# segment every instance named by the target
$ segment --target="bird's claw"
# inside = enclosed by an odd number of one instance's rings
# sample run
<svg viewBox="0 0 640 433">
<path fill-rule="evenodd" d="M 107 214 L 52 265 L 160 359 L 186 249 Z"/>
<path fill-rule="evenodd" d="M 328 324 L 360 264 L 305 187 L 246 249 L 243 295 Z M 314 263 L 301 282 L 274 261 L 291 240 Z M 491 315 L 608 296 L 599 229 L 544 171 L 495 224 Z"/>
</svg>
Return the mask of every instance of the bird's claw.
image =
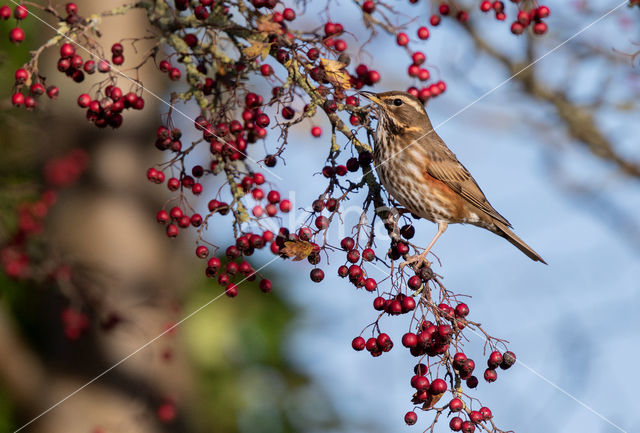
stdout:
<svg viewBox="0 0 640 433">
<path fill-rule="evenodd" d="M 414 267 L 414 269 L 419 270 L 425 265 L 428 267 L 432 266 L 430 261 L 426 260 L 426 256 L 430 250 L 426 250 L 420 254 L 418 254 L 408 257 L 404 262 L 399 265 L 399 270 L 401 274 L 405 266 L 417 263 Z"/>
</svg>

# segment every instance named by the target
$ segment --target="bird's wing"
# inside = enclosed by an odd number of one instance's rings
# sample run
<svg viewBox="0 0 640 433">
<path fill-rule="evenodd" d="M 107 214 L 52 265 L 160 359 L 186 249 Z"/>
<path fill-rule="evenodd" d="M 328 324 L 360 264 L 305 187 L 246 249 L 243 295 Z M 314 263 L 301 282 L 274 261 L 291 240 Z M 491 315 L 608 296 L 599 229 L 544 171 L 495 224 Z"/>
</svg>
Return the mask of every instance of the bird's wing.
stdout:
<svg viewBox="0 0 640 433">
<path fill-rule="evenodd" d="M 457 159 L 453 153 L 449 151 L 446 155 L 439 152 L 430 158 L 430 162 L 427 168 L 427 173 L 434 178 L 441 181 L 459 195 L 473 205 L 497 220 L 510 227 L 512 226 L 508 221 L 493 208 L 470 173 Z"/>
</svg>

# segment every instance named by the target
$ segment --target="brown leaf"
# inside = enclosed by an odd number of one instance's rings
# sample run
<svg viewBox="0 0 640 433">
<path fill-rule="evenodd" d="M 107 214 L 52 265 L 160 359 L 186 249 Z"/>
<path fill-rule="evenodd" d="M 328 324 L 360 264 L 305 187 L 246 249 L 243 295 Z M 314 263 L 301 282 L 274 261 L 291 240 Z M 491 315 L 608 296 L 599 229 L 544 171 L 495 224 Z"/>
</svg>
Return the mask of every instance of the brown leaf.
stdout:
<svg viewBox="0 0 640 433">
<path fill-rule="evenodd" d="M 243 51 L 244 55 L 249 59 L 252 59 L 260 56 L 263 61 L 269 53 L 271 47 L 270 43 L 261 42 L 257 41 L 252 41 L 250 46 L 244 48 Z"/>
<path fill-rule="evenodd" d="M 439 393 L 441 394 L 432 395 L 434 394 L 429 394 L 429 398 L 425 401 L 423 405 L 423 409 L 429 409 L 433 407 L 440 399 L 445 393 Z"/>
<path fill-rule="evenodd" d="M 324 70 L 326 79 L 332 83 L 336 87 L 343 89 L 348 89 L 351 87 L 349 74 L 344 70 L 346 64 L 338 61 L 322 58 L 320 60 L 322 66 Z"/>
<path fill-rule="evenodd" d="M 264 15 L 257 18 L 256 28 L 261 32 L 267 33 L 284 34 L 284 30 L 281 25 L 273 21 L 273 15 Z"/>
<path fill-rule="evenodd" d="M 293 261 L 298 261 L 302 260 L 307 257 L 312 253 L 313 249 L 313 245 L 306 241 L 299 240 L 297 241 L 289 241 L 285 242 L 285 247 L 280 251 L 289 257 L 293 257 Z"/>
</svg>

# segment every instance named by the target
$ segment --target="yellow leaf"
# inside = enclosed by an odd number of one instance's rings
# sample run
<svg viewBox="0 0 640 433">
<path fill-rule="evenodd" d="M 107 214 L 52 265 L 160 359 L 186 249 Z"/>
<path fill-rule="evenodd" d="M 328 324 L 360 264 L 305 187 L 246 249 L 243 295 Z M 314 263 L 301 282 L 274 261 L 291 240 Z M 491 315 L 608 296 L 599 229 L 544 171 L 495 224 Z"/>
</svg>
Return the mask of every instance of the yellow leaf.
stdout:
<svg viewBox="0 0 640 433">
<path fill-rule="evenodd" d="M 262 15 L 257 20 L 256 27 L 258 31 L 266 33 L 270 33 L 283 34 L 284 30 L 281 25 L 273 21 L 273 15 Z"/>
<path fill-rule="evenodd" d="M 349 74 L 344 70 L 345 64 L 339 61 L 321 58 L 320 61 L 322 66 L 324 70 L 326 79 L 330 82 L 336 87 L 343 89 L 348 89 L 351 87 Z"/>
<path fill-rule="evenodd" d="M 338 61 L 329 59 L 321 58 L 320 61 L 323 68 L 324 69 L 329 72 L 337 72 L 341 70 L 348 65 L 346 65 L 346 64 Z"/>
<path fill-rule="evenodd" d="M 280 251 L 289 257 L 293 257 L 293 261 L 298 261 L 302 260 L 307 257 L 312 253 L 313 249 L 313 245 L 306 241 L 299 240 L 297 241 L 289 241 L 285 242 L 285 247 Z"/>
<path fill-rule="evenodd" d="M 445 393 L 441 393 L 439 394 L 435 394 L 437 395 L 430 394 L 428 399 L 424 402 L 423 407 L 424 410 L 429 409 L 433 407 L 440 399 L 444 394 Z"/>
<path fill-rule="evenodd" d="M 263 42 L 256 41 L 252 41 L 251 45 L 243 49 L 243 53 L 248 59 L 252 59 L 260 56 L 263 61 L 266 58 L 271 48 L 271 44 Z"/>
</svg>

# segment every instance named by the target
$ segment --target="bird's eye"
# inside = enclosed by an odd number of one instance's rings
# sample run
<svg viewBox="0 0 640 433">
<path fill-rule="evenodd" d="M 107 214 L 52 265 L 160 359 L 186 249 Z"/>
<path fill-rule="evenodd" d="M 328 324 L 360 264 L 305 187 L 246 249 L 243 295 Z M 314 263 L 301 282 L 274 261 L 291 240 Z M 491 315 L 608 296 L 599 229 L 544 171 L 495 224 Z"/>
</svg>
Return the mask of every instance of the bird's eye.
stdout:
<svg viewBox="0 0 640 433">
<path fill-rule="evenodd" d="M 398 98 L 394 100 L 393 103 L 395 106 L 399 106 L 403 104 L 403 101 L 400 99 Z"/>
</svg>

